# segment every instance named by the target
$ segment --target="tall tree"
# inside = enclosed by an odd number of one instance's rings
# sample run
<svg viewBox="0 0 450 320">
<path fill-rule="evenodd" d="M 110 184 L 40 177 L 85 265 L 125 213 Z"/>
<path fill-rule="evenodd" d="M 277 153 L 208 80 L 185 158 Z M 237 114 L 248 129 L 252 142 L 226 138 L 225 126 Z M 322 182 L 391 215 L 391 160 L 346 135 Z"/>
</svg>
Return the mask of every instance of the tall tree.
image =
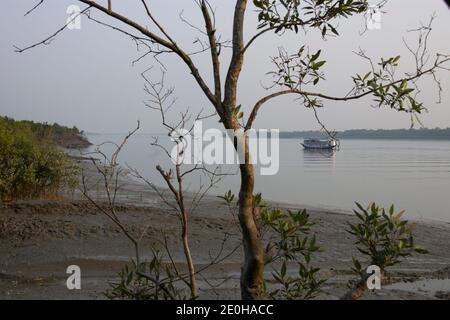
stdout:
<svg viewBox="0 0 450 320">
<path fill-rule="evenodd" d="M 431 61 L 427 60 L 426 43 L 430 29 L 428 25 L 418 30 L 421 41 L 419 47 L 410 49 L 417 61 L 414 70 L 398 78 L 394 72 L 400 60 L 399 56 L 381 60 L 379 64 L 374 63 L 363 51 L 358 54 L 369 61 L 370 67 L 367 73 L 353 77 L 354 85 L 350 93 L 342 96 L 334 96 L 321 92 L 311 91 L 314 86 L 324 79 L 322 68 L 326 61 L 320 59 L 321 51 L 310 54 L 308 48 L 304 46 L 295 54 L 290 54 L 283 50 L 273 60 L 275 71 L 271 73 L 274 77 L 274 84 L 267 95 L 258 99 L 245 120 L 238 104 L 238 84 L 245 56 L 251 46 L 266 34 L 273 33 L 281 36 L 289 32 L 297 33 L 301 30 L 318 29 L 324 38 L 339 35 L 337 24 L 338 19 L 345 19 L 355 15 L 370 15 L 373 10 L 365 0 L 254 0 L 253 5 L 259 21 L 258 31 L 246 41 L 244 37 L 244 20 L 250 4 L 248 0 L 234 0 L 234 16 L 230 23 L 232 27 L 231 59 L 224 62 L 220 54 L 224 45 L 220 40 L 216 28 L 214 11 L 207 0 L 192 0 L 198 7 L 204 22 L 202 33 L 206 36 L 208 45 L 202 51 L 209 51 L 213 73 L 213 85 L 209 85 L 194 62 L 189 52 L 181 47 L 175 39 L 162 24 L 146 0 L 138 0 L 151 25 L 147 28 L 146 21 L 139 22 L 116 11 L 111 5 L 105 6 L 96 1 L 86 0 L 78 1 L 88 6 L 80 12 L 96 22 L 132 37 L 139 44 L 147 46 L 149 52 L 157 56 L 167 53 L 175 54 L 186 66 L 195 81 L 211 104 L 226 129 L 241 130 L 247 131 L 252 127 L 259 111 L 268 101 L 281 96 L 292 95 L 304 106 L 313 110 L 322 107 L 325 100 L 340 101 L 348 101 L 372 96 L 377 107 L 385 106 L 415 116 L 426 108 L 416 100 L 416 85 L 419 78 L 428 75 L 436 79 L 436 71 L 443 68 L 443 64 L 448 62 L 448 56 L 438 55 Z M 263 294 L 264 249 L 260 238 L 255 219 L 253 192 L 255 183 L 254 168 L 251 162 L 245 137 L 238 140 L 236 147 L 242 147 L 245 152 L 245 163 L 240 165 L 239 220 L 242 231 L 245 260 L 243 264 L 241 278 L 241 293 L 243 299 L 260 299 Z M 16 52 L 22 52 L 40 45 L 47 44 L 68 26 L 64 27 L 42 41 L 25 48 L 16 48 Z M 93 9 L 114 19 L 115 25 L 107 24 L 90 16 Z M 221 63 L 228 63 L 228 71 L 223 79 L 221 73 Z M 380 6 L 387 2 L 382 0 Z"/>
</svg>

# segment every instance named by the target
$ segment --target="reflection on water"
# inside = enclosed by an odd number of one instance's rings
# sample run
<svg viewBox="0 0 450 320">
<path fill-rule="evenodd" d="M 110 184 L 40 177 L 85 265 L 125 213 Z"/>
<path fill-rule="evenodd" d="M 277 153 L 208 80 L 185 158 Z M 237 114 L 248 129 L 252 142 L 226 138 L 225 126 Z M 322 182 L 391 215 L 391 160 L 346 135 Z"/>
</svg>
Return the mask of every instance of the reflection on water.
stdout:
<svg viewBox="0 0 450 320">
<path fill-rule="evenodd" d="M 385 207 L 394 203 L 398 209 L 406 209 L 410 218 L 428 218 L 450 221 L 450 198 L 448 194 L 450 187 L 450 141 L 409 141 L 381 140 L 342 140 L 340 150 L 304 150 L 297 139 L 282 139 L 280 143 L 280 171 L 274 176 L 256 176 L 256 190 L 269 200 L 316 207 L 349 211 L 354 207 L 354 202 L 368 203 L 374 201 Z M 144 175 L 157 184 L 163 185 L 161 178 L 156 172 L 155 164 L 166 165 L 168 160 L 159 149 L 150 147 L 151 135 L 136 135 L 128 143 L 123 152 L 121 161 L 135 167 Z M 219 186 L 211 192 L 221 195 L 229 189 L 238 190 L 239 175 L 225 178 Z M 94 135 L 89 137 L 92 142 L 97 143 L 110 140 L 117 141 L 121 140 L 122 135 Z M 199 177 L 186 183 L 194 189 Z M 224 165 L 224 171 L 235 171 L 236 167 Z M 161 137 L 161 143 L 168 137 Z"/>
<path fill-rule="evenodd" d="M 338 152 L 334 149 L 304 149 L 303 152 L 303 157 L 304 165 L 307 166 L 316 165 L 317 163 L 328 164 L 334 166 L 336 157 L 336 152 Z"/>
</svg>

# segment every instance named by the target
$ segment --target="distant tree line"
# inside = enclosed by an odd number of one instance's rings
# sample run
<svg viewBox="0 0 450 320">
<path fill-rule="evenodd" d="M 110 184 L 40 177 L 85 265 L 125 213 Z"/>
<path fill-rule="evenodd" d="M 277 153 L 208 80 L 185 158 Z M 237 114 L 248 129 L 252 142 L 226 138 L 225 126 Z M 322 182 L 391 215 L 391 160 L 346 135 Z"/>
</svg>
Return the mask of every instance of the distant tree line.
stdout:
<svg viewBox="0 0 450 320">
<path fill-rule="evenodd" d="M 398 129 L 388 130 L 380 129 L 376 130 L 358 129 L 349 130 L 337 132 L 336 137 L 340 139 L 398 139 L 431 140 L 450 140 L 450 128 L 443 129 L 439 128 L 430 129 L 423 128 L 421 129 Z M 281 132 L 280 137 L 285 139 L 292 138 L 327 138 L 328 136 L 325 132 L 319 131 L 295 131 L 293 132 Z"/>
<path fill-rule="evenodd" d="M 61 134 L 80 132 L 75 128 L 65 128 L 58 125 L 39 124 L 29 121 L 15 121 L 9 118 L 0 117 L 0 201 L 46 197 L 56 197 L 61 189 L 75 187 L 78 181 L 77 167 L 61 149 L 57 147 L 52 130 Z"/>
<path fill-rule="evenodd" d="M 90 145 L 88 141 L 84 136 L 84 131 L 80 130 L 74 125 L 72 128 L 60 125 L 58 123 L 50 124 L 45 122 L 41 123 L 36 122 L 27 120 L 17 121 L 11 118 L 5 117 L 0 117 L 3 123 L 9 124 L 13 126 L 27 126 L 31 131 L 36 139 L 37 139 L 41 142 L 46 142 L 50 141 L 55 143 L 60 146 L 68 148 L 79 147 L 86 147 Z"/>
</svg>

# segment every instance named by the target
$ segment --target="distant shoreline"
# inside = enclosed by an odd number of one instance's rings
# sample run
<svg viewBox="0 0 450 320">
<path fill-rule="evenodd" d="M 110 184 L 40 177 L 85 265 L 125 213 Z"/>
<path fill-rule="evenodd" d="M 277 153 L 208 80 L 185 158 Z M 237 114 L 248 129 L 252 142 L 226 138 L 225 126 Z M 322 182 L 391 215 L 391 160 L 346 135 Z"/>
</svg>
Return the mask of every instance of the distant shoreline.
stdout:
<svg viewBox="0 0 450 320">
<path fill-rule="evenodd" d="M 28 120 L 15 120 L 12 118 L 0 115 L 0 124 L 8 125 L 12 128 L 16 128 L 20 132 L 30 132 L 37 144 L 51 142 L 62 148 L 69 149 L 85 149 L 92 145 L 83 131 L 74 126 L 72 128 L 54 123 L 53 124 L 36 122 Z"/>
<path fill-rule="evenodd" d="M 81 134 L 75 134 L 73 135 L 63 136 L 59 136 L 55 137 L 55 141 L 57 145 L 63 148 L 70 149 L 85 149 L 91 146 L 92 144 L 85 135 Z"/>
<path fill-rule="evenodd" d="M 391 140 L 450 140 L 450 128 L 442 129 L 437 128 L 435 129 L 404 129 L 384 130 L 382 129 L 376 130 L 356 129 L 337 132 L 336 138 L 341 139 L 352 139 Z M 287 132 L 280 132 L 280 138 L 283 139 L 310 138 L 328 138 L 328 135 L 322 131 L 299 131 Z"/>
<path fill-rule="evenodd" d="M 435 129 L 377 129 L 373 130 L 363 129 L 354 129 L 341 131 L 337 131 L 336 138 L 341 139 L 370 140 L 450 140 L 450 128 L 443 129 L 437 128 Z M 292 139 L 315 138 L 330 138 L 324 131 L 315 131 L 312 130 L 308 131 L 279 131 L 279 139 Z M 126 135 L 126 132 L 122 133 L 119 132 L 115 133 L 99 133 L 90 132 L 83 134 L 87 139 L 89 136 L 110 135 Z M 136 135 L 167 136 L 167 133 L 154 133 L 141 132 Z M 268 134 L 270 137 L 270 132 Z"/>
<path fill-rule="evenodd" d="M 450 141 L 450 138 L 414 138 L 410 137 L 400 138 L 393 138 L 371 137 L 342 137 L 338 136 L 335 138 L 342 140 L 389 140 L 396 141 L 394 140 L 413 141 Z M 298 136 L 292 137 L 284 137 L 280 135 L 280 139 L 284 140 L 299 139 L 305 139 L 312 138 L 325 139 L 330 137 L 323 135 Z"/>
</svg>

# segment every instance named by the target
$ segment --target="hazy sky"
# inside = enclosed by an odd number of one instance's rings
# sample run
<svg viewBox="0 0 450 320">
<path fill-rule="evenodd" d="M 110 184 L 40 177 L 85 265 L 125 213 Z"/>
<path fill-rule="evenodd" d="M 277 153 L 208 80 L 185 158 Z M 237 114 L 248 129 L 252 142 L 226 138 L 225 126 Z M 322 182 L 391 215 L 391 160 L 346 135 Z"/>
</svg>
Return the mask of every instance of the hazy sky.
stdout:
<svg viewBox="0 0 450 320">
<path fill-rule="evenodd" d="M 150 57 L 132 67 L 131 62 L 139 55 L 133 42 L 127 37 L 83 18 L 81 30 L 64 31 L 48 46 L 42 46 L 22 54 L 14 53 L 13 44 L 22 47 L 43 39 L 62 26 L 67 19 L 66 8 L 72 4 L 78 4 L 76 0 L 46 0 L 44 5 L 26 18 L 23 14 L 35 4 L 38 0 L 0 0 L 0 114 L 16 118 L 73 125 L 90 132 L 124 132 L 134 127 L 137 119 L 141 120 L 146 132 L 162 132 L 158 114 L 144 106 L 143 102 L 146 98 L 140 73 L 152 65 L 156 67 L 151 76 L 158 77 L 158 65 Z M 427 22 L 434 11 L 437 15 L 429 47 L 431 52 L 450 53 L 450 12 L 442 0 L 390 0 L 384 9 L 381 30 L 368 31 L 361 36 L 365 21 L 362 15 L 338 22 L 341 36 L 323 41 L 318 32 L 291 34 L 281 37 L 270 35 L 263 37 L 248 53 L 240 82 L 239 101 L 246 112 L 265 92 L 261 85 L 270 83 L 266 73 L 272 69 L 270 59 L 282 45 L 293 53 L 304 44 L 309 45 L 312 51 L 322 48 L 323 57 L 328 61 L 324 68 L 328 80 L 314 90 L 336 95 L 345 95 L 352 86 L 351 76 L 369 70 L 369 65 L 351 52 L 363 47 L 375 60 L 400 54 L 407 70 L 414 70 L 413 60 L 401 41 L 403 36 L 413 45 L 416 38 L 406 31 Z M 326 107 L 320 111 L 320 116 L 330 129 L 369 128 L 405 128 L 411 124 L 408 115 L 388 110 L 371 108 L 368 99 L 346 103 L 326 103 Z M 149 5 L 179 44 L 193 50 L 198 49 L 194 43 L 198 33 L 180 21 L 179 14 L 184 10 L 183 16 L 194 24 L 202 26 L 201 15 L 191 0 L 150 0 Z M 319 129 L 311 111 L 303 108 L 289 96 L 266 104 L 256 123 L 257 127 L 297 130 Z M 167 69 L 167 84 L 175 87 L 178 100 L 177 111 L 186 108 L 212 110 L 182 63 L 174 55 L 162 58 Z M 450 74 L 443 72 L 440 76 L 444 90 L 441 105 L 436 104 L 437 90 L 431 81 L 423 81 L 422 99 L 431 111 L 421 117 L 426 127 L 450 127 Z M 224 39 L 231 39 L 231 23 L 234 0 L 210 0 L 217 12 L 218 31 Z M 139 1 L 113 1 L 114 9 L 129 15 L 151 27 L 144 14 Z M 210 57 L 207 53 L 193 58 L 205 78 L 211 83 Z M 255 32 L 257 23 L 253 5 L 250 0 L 246 18 L 246 39 Z M 229 55 L 226 51 L 222 56 L 224 75 Z M 104 15 L 94 11 L 94 17 L 110 22 Z"/>
</svg>

